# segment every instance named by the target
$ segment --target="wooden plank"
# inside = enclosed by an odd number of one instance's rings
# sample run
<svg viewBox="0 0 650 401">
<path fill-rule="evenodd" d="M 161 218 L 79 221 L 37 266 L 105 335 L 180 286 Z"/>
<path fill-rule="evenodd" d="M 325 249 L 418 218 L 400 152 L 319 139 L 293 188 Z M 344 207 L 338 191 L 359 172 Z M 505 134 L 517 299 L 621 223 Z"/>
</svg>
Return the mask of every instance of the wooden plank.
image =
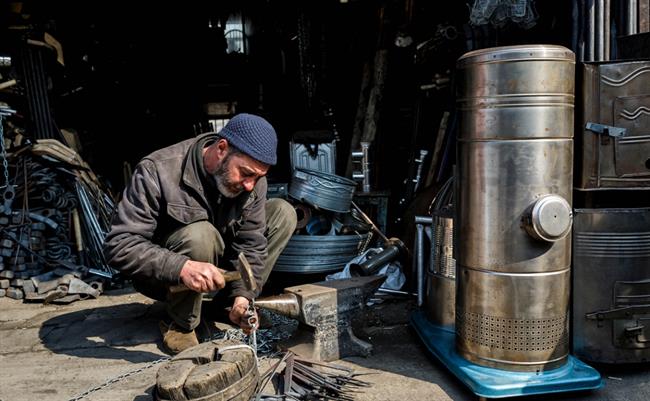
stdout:
<svg viewBox="0 0 650 401">
<path fill-rule="evenodd" d="M 183 401 L 187 400 L 183 388 L 186 380 L 196 365 L 190 360 L 181 360 L 177 361 L 171 361 L 160 368 L 157 373 L 156 384 L 157 382 L 157 391 L 160 397 L 167 400 L 176 401 Z"/>
</svg>

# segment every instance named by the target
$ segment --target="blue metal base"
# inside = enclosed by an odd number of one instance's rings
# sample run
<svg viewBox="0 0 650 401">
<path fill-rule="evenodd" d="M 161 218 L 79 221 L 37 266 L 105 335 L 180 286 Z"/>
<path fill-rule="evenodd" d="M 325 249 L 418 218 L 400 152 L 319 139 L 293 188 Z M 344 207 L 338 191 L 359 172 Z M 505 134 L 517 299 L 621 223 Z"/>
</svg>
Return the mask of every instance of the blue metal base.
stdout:
<svg viewBox="0 0 650 401">
<path fill-rule="evenodd" d="M 422 340 L 431 353 L 439 359 L 443 364 L 478 396 L 489 398 L 502 398 L 529 395 L 554 393 L 583 390 L 591 390 L 601 388 L 603 384 L 600 374 L 596 370 L 570 355 L 567 363 L 561 367 L 553 370 L 538 373 L 534 372 L 515 372 L 481 366 L 470 362 L 460 356 L 455 350 L 455 333 L 447 329 L 431 324 L 426 317 L 424 312 L 420 310 L 411 315 L 411 323 Z"/>
</svg>

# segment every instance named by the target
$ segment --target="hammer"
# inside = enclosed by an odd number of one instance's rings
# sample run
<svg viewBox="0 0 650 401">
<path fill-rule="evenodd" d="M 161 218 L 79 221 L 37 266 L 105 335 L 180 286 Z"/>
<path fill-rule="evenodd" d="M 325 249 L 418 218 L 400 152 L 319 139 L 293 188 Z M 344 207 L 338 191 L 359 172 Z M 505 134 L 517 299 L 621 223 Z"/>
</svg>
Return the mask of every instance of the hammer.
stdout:
<svg viewBox="0 0 650 401">
<path fill-rule="evenodd" d="M 238 263 L 234 264 L 238 271 L 229 271 L 217 268 L 223 275 L 225 282 L 229 282 L 238 280 L 242 280 L 247 290 L 255 292 L 257 289 L 257 284 L 252 272 L 251 267 L 244 254 L 240 252 L 238 256 Z M 181 284 L 172 286 L 168 289 L 172 293 L 176 293 L 190 290 L 187 286 Z"/>
</svg>

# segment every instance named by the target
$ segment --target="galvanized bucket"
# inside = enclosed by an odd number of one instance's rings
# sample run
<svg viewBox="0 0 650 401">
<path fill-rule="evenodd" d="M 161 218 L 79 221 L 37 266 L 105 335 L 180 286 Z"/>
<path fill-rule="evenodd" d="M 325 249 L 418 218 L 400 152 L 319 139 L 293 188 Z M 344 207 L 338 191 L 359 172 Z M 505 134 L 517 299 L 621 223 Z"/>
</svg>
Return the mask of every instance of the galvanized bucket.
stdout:
<svg viewBox="0 0 650 401">
<path fill-rule="evenodd" d="M 339 176 L 308 169 L 297 168 L 293 171 L 291 183 L 289 189 L 289 195 L 298 200 L 309 204 L 317 208 L 331 211 L 341 213 L 349 212 L 351 203 L 356 185 L 355 181 Z"/>
</svg>

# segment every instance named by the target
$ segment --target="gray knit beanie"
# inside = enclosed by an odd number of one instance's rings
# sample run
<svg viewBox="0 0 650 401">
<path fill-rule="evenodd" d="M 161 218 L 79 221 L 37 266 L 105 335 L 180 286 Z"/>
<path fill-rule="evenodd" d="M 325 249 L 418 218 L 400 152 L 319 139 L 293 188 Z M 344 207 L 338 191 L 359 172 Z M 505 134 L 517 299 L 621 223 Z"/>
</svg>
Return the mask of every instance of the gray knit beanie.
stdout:
<svg viewBox="0 0 650 401">
<path fill-rule="evenodd" d="M 263 118 L 259 116 L 245 113 L 241 113 L 232 118 L 218 134 L 244 153 L 261 162 L 268 165 L 275 165 L 277 161 L 276 151 L 277 147 L 277 136 L 275 131 L 271 124 Z"/>
</svg>

